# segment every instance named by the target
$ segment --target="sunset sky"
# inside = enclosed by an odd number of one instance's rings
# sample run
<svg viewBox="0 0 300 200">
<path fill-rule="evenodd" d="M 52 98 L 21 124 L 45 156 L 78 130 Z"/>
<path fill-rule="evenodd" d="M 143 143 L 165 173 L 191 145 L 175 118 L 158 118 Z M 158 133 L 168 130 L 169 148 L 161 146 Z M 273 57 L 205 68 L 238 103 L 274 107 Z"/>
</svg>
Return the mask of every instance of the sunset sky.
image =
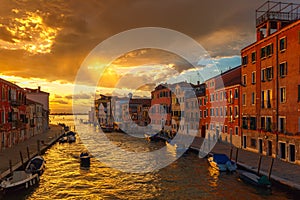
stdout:
<svg viewBox="0 0 300 200">
<path fill-rule="evenodd" d="M 261 0 L 213 0 L 209 1 L 195 0 L 53 0 L 0 0 L 0 77 L 13 82 L 22 87 L 36 88 L 41 85 L 42 90 L 50 93 L 50 107 L 52 112 L 71 112 L 75 77 L 83 61 L 98 44 L 114 35 L 127 30 L 143 27 L 159 27 L 171 29 L 187 35 L 201 44 L 209 54 L 212 60 L 222 71 L 229 67 L 234 67 L 240 64 L 240 50 L 244 47 L 255 41 L 255 9 L 265 2 Z M 167 70 L 176 69 L 179 73 L 188 73 L 191 65 L 178 56 L 168 52 L 150 49 L 141 49 L 123 54 L 105 69 L 104 76 L 100 79 L 97 92 L 109 95 L 115 87 L 115 83 L 123 77 L 123 72 L 127 74 L 127 79 L 122 83 L 124 87 L 117 91 L 118 95 L 126 95 L 133 88 L 137 86 L 142 79 L 152 80 L 152 84 L 140 85 L 138 96 L 147 96 L 156 84 L 174 76 Z M 79 98 L 86 99 L 94 98 L 95 94 L 82 92 Z M 95 61 L 94 65 L 100 67 L 101 63 Z"/>
</svg>

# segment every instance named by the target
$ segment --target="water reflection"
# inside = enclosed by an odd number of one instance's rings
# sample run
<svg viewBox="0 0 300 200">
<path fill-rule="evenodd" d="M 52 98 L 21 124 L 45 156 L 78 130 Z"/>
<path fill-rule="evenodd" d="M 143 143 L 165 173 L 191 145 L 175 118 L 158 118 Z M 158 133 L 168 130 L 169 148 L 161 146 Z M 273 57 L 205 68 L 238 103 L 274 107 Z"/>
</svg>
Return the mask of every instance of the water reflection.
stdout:
<svg viewBox="0 0 300 200">
<path fill-rule="evenodd" d="M 44 156 L 47 161 L 47 168 L 41 179 L 39 186 L 30 192 L 17 193 L 21 198 L 14 195 L 6 196 L 6 199 L 30 199 L 34 200 L 55 199 L 76 199 L 80 200 L 85 199 L 273 199 L 286 199 L 295 197 L 288 196 L 287 192 L 273 188 L 271 193 L 266 193 L 242 182 L 238 179 L 236 174 L 232 174 L 220 173 L 209 165 L 206 159 L 200 159 L 196 153 L 188 152 L 165 168 L 152 172 L 142 174 L 136 173 L 126 173 L 110 167 L 101 162 L 94 157 L 91 158 L 91 167 L 87 170 L 81 169 L 78 157 L 82 151 L 87 150 L 78 138 L 75 144 L 56 144 L 49 149 Z M 135 138 L 121 133 L 111 133 L 108 136 L 113 143 L 123 148 L 124 150 L 142 152 L 152 151 L 164 147 L 165 143 L 148 142 L 139 138 Z M 174 158 L 174 152 L 166 149 L 166 155 Z M 82 128 L 89 130 L 95 130 L 93 127 L 84 124 Z M 104 155 L 110 152 L 100 152 Z M 103 144 L 96 147 L 101 149 L 101 145 L 107 145 Z"/>
</svg>

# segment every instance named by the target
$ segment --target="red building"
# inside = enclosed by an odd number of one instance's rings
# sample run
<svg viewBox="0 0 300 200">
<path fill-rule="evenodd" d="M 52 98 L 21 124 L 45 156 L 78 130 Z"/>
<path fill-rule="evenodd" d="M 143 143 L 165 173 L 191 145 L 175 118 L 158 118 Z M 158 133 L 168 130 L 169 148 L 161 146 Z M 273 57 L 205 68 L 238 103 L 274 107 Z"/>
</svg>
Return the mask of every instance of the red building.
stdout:
<svg viewBox="0 0 300 200">
<path fill-rule="evenodd" d="M 171 131 L 171 111 L 172 97 L 172 93 L 167 84 L 161 84 L 156 87 L 154 91 L 151 92 L 151 106 L 150 113 L 151 123 L 152 127 L 156 130 L 160 130 L 162 129 Z M 165 119 L 164 117 L 165 114 Z"/>
<path fill-rule="evenodd" d="M 27 121 L 26 116 L 26 93 L 23 89 L 16 85 L 0 78 L 0 149 L 6 148 L 18 143 L 25 139 L 26 131 L 26 125 Z"/>
<path fill-rule="evenodd" d="M 299 146 L 300 124 L 300 20 L 299 5 L 288 3 L 272 2 L 268 1 L 256 10 L 256 25 L 257 41 L 241 50 L 242 62 L 242 115 L 243 147 L 249 150 L 258 152 L 267 155 L 280 158 L 287 161 L 300 163 L 300 150 Z"/>
<path fill-rule="evenodd" d="M 241 78 L 241 67 L 237 67 L 223 73 L 220 75 L 211 78 L 205 81 L 206 86 L 206 90 L 205 95 L 199 95 L 198 99 L 200 111 L 200 121 L 199 125 L 200 133 L 201 137 L 209 138 L 215 140 L 220 140 L 234 145 L 240 147 L 241 143 L 240 118 L 240 99 L 239 97 L 241 88 L 240 84 Z"/>
</svg>

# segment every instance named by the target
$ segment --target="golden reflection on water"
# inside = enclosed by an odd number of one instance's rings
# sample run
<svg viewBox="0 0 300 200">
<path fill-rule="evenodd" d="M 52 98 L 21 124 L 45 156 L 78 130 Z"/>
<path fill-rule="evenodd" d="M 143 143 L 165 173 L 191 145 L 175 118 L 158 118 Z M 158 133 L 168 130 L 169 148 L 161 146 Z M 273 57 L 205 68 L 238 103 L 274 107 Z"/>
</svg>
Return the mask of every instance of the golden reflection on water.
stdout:
<svg viewBox="0 0 300 200">
<path fill-rule="evenodd" d="M 218 186 L 219 177 L 220 173 L 218 169 L 217 171 L 217 169 L 210 166 L 209 165 L 208 170 L 209 174 L 211 178 L 208 180 L 209 186 L 216 187 Z"/>
</svg>

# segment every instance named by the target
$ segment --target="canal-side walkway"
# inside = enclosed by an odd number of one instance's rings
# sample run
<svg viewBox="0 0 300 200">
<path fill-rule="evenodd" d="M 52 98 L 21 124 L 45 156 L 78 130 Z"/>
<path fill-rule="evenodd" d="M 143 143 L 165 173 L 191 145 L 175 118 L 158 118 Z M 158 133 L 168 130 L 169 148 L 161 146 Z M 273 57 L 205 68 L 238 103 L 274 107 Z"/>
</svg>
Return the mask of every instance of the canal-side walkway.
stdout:
<svg viewBox="0 0 300 200">
<path fill-rule="evenodd" d="M 57 141 L 59 137 L 63 134 L 62 129 L 62 127 L 57 125 L 50 125 L 50 129 L 46 131 L 45 132 L 34 136 L 28 139 L 23 142 L 16 145 L 10 148 L 5 149 L 0 152 L 0 179 L 6 176 L 10 173 L 10 163 L 11 161 L 12 171 L 13 171 L 17 169 L 22 165 L 21 158 L 21 153 L 23 158 L 23 162 L 26 163 L 29 159 L 28 160 L 28 155 L 29 153 L 29 158 L 31 158 L 38 154 L 38 140 L 39 142 L 39 147 L 41 152 L 43 152 L 50 146 L 55 142 Z M 28 149 L 29 151 L 26 150 Z"/>
<path fill-rule="evenodd" d="M 300 166 L 298 165 L 283 161 L 278 158 L 274 158 L 274 161 L 271 174 L 271 180 L 274 180 L 284 185 L 291 187 L 295 189 L 300 190 Z M 248 170 L 256 173 L 258 171 L 258 167 L 260 154 L 242 149 L 238 148 L 237 161 L 238 166 L 244 168 Z M 233 148 L 232 153 L 231 152 L 231 145 L 221 142 L 217 142 L 211 152 L 218 153 L 222 153 L 227 154 L 230 158 L 230 154 L 232 155 L 231 159 L 236 160 L 236 154 L 237 148 Z M 268 176 L 272 160 L 272 157 L 268 156 L 262 156 L 260 170 L 260 174 Z M 200 149 L 203 142 L 203 138 L 198 138 L 198 137 L 194 139 L 191 148 L 198 151 Z"/>
</svg>

